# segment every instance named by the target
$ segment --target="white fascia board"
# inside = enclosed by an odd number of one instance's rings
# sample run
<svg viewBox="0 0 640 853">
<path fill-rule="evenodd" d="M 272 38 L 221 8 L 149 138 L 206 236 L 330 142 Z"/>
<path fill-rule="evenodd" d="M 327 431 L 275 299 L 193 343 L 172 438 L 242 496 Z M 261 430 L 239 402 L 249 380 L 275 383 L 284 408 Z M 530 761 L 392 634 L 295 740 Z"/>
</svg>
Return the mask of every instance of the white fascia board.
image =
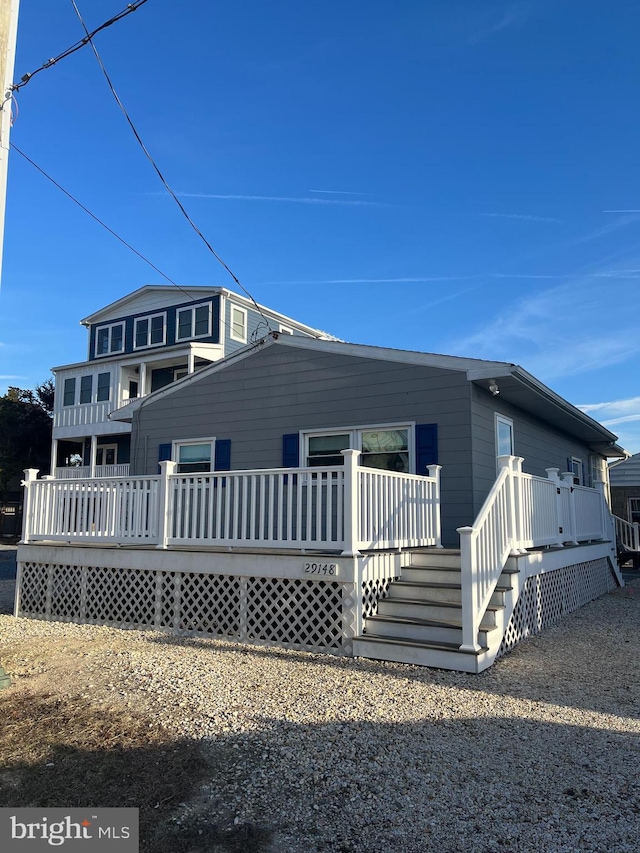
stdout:
<svg viewBox="0 0 640 853">
<path fill-rule="evenodd" d="M 67 364 L 51 368 L 53 374 L 59 371 L 83 368 L 96 368 L 100 365 L 105 365 L 125 367 L 138 365 L 142 360 L 146 363 L 158 362 L 178 358 L 183 355 L 188 358 L 189 350 L 193 350 L 196 356 L 206 358 L 210 355 L 216 355 L 222 352 L 222 344 L 211 344 L 191 342 L 187 343 L 182 342 L 168 347 L 148 348 L 142 348 L 116 358 L 98 358 L 76 363 Z"/>
<path fill-rule="evenodd" d="M 145 285 L 93 313 L 80 321 L 81 325 L 87 326 L 100 321 L 101 317 L 114 311 L 119 310 L 145 293 L 155 291 L 168 294 L 171 293 L 182 294 L 186 303 L 191 292 L 193 292 L 203 297 L 209 294 L 213 295 L 222 291 L 222 287 L 188 286 L 184 285 L 184 288 L 178 288 L 172 285 Z"/>
</svg>

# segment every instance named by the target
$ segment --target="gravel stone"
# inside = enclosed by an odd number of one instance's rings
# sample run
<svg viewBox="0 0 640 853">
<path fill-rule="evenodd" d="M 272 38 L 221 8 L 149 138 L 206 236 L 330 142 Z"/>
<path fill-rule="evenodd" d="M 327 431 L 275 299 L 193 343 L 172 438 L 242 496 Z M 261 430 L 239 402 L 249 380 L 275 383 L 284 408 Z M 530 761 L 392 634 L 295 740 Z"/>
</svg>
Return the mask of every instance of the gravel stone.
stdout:
<svg viewBox="0 0 640 853">
<path fill-rule="evenodd" d="M 36 621 L 0 615 L 0 663 L 11 673 L 16 691 L 40 684 L 82 695 L 100 707 L 124 705 L 149 714 L 150 726 L 161 724 L 179 736 L 200 739 L 216 771 L 193 802 L 182 804 L 175 823 L 201 816 L 227 826 L 259 825 L 272 831 L 274 853 L 389 853 L 489 853 L 637 853 L 640 845 L 640 682 L 637 675 L 640 653 L 640 579 L 592 603 L 519 647 L 479 676 L 359 659 L 341 658 L 160 633 Z M 62 677 L 64 667 L 72 667 L 73 683 Z"/>
</svg>

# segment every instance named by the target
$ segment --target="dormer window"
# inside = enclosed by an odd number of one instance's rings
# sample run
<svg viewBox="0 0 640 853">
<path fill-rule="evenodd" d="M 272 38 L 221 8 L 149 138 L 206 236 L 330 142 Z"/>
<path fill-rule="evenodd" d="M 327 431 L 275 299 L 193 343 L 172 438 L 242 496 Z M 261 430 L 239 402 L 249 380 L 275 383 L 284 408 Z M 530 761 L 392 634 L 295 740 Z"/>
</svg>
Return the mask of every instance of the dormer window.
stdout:
<svg viewBox="0 0 640 853">
<path fill-rule="evenodd" d="M 166 337 L 166 315 L 163 313 L 148 317 L 140 318 L 136 318 L 134 325 L 134 348 L 142 348 L 161 345 L 165 343 Z"/>
<path fill-rule="evenodd" d="M 206 304 L 177 310 L 177 325 L 176 340 L 183 340 L 194 338 L 207 337 L 211 335 L 211 323 L 212 307 L 210 302 Z"/>
<path fill-rule="evenodd" d="M 106 326 L 98 327 L 96 331 L 96 338 L 95 353 L 96 357 L 122 352 L 124 348 L 124 323 L 122 322 Z"/>
</svg>

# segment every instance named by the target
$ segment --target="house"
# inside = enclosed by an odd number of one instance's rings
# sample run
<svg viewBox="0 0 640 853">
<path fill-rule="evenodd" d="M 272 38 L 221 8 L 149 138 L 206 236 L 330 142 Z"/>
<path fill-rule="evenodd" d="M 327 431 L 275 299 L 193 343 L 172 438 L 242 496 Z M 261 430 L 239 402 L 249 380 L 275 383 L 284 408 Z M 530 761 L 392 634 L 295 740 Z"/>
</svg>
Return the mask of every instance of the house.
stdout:
<svg viewBox="0 0 640 853">
<path fill-rule="evenodd" d="M 614 461 L 609 467 L 608 473 L 610 486 L 612 511 L 618 516 L 631 523 L 640 523 L 640 452 L 621 460 Z"/>
<path fill-rule="evenodd" d="M 88 353 L 85 361 L 53 368 L 56 382 L 52 454 L 52 472 L 58 477 L 125 475 L 129 469 L 131 427 L 127 423 L 108 420 L 111 412 L 128 401 L 142 398 L 228 355 L 271 330 L 296 336 L 330 337 L 323 333 L 257 304 L 222 287 L 145 286 L 97 311 L 81 321 L 88 331 Z"/>
<path fill-rule="evenodd" d="M 521 640 L 622 582 L 616 558 L 614 521 L 606 501 L 607 459 L 625 456 L 614 435 L 515 364 L 356 345 L 311 335 L 273 332 L 144 396 L 136 396 L 110 414 L 110 424 L 130 430 L 130 472 L 125 476 L 67 480 L 26 478 L 25 528 L 18 556 L 20 571 L 15 614 L 196 633 L 251 642 L 479 672 Z"/>
</svg>

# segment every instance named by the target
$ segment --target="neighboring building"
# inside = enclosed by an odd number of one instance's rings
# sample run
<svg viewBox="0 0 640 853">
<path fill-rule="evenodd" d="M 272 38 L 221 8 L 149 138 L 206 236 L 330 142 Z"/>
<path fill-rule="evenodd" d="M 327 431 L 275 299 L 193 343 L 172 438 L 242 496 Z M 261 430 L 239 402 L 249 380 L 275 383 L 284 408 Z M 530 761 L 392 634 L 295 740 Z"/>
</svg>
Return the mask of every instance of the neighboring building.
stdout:
<svg viewBox="0 0 640 853">
<path fill-rule="evenodd" d="M 609 468 L 609 475 L 612 511 L 615 515 L 631 523 L 640 523 L 640 452 L 620 461 L 612 463 Z"/>
<path fill-rule="evenodd" d="M 88 331 L 88 351 L 86 361 L 53 368 L 56 384 L 51 471 L 58 477 L 70 477 L 126 475 L 129 470 L 131 425 L 108 419 L 111 412 L 131 400 L 142 398 L 230 354 L 271 330 L 284 334 L 317 338 L 330 336 L 220 287 L 145 286 L 90 315 L 81 321 Z"/>
<path fill-rule="evenodd" d="M 498 455 L 523 456 L 525 472 L 545 477 L 548 467 L 572 473 L 576 484 L 590 486 L 606 478 L 606 458 L 623 456 L 614 434 L 549 389 L 520 367 L 513 364 L 397 350 L 307 338 L 272 335 L 255 349 L 247 349 L 143 400 L 134 400 L 111 416 L 120 425 L 133 421 L 132 474 L 157 474 L 159 460 L 170 459 L 179 463 L 178 471 L 215 470 L 216 442 L 224 442 L 224 466 L 233 470 L 341 464 L 340 450 L 350 447 L 361 451 L 364 466 L 426 475 L 428 464 L 442 465 L 442 537 L 445 545 L 458 546 L 457 528 L 472 523 L 496 479 Z M 197 452 L 200 462 L 186 463 Z"/>
</svg>

